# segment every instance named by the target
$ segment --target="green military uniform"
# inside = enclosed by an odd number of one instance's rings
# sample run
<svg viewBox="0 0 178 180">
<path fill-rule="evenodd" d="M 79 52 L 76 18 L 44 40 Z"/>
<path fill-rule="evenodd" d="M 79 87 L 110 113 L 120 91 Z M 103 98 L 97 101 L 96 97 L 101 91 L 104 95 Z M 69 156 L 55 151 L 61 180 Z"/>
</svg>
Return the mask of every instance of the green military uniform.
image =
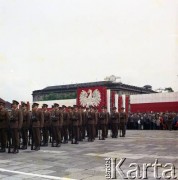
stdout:
<svg viewBox="0 0 178 180">
<path fill-rule="evenodd" d="M 92 106 L 90 106 L 90 110 L 86 113 L 86 119 L 88 127 L 88 141 L 92 141 L 90 142 L 94 141 L 95 136 L 95 132 L 96 118 L 94 110 Z"/>
<path fill-rule="evenodd" d="M 41 136 L 41 129 L 43 128 L 44 122 L 44 116 L 42 111 L 40 110 L 38 110 L 38 108 L 39 104 L 37 103 L 33 103 L 32 110 L 31 120 L 32 126 L 32 131 L 33 139 L 35 147 L 34 151 L 35 149 L 36 151 L 40 150 Z"/>
<path fill-rule="evenodd" d="M 120 132 L 120 137 L 125 137 L 126 131 L 127 116 L 128 115 L 124 112 L 124 108 L 122 107 L 121 109 L 119 122 Z"/>
<path fill-rule="evenodd" d="M 61 145 L 61 132 L 63 121 L 62 113 L 60 112 L 58 108 L 59 106 L 59 104 L 55 103 L 54 106 L 55 109 L 51 112 L 51 118 L 52 134 L 53 142 L 55 141 L 56 141 L 56 145 L 55 145 L 56 147 L 60 147 Z M 52 146 L 54 146 L 54 145 L 52 142 Z"/>
<path fill-rule="evenodd" d="M 19 103 L 15 100 L 13 100 L 12 105 L 12 110 L 10 114 L 10 124 L 9 122 L 11 136 L 12 140 L 13 149 L 12 153 L 16 153 L 20 152 L 18 151 L 20 143 L 19 142 L 19 133 L 21 129 L 23 121 L 23 118 L 22 111 L 17 108 L 17 107 Z"/>
<path fill-rule="evenodd" d="M 49 132 L 51 124 L 51 117 L 50 113 L 47 109 L 48 105 L 47 104 L 43 104 L 42 109 L 44 117 L 44 124 L 42 132 L 43 132 L 43 146 L 48 146 L 49 136 Z"/>
<path fill-rule="evenodd" d="M 22 108 L 23 122 L 21 130 L 22 140 L 22 144 L 23 144 L 21 148 L 22 149 L 27 149 L 28 139 L 28 131 L 30 124 L 30 113 L 27 109 L 27 104 L 23 103 L 22 104 Z"/>
<path fill-rule="evenodd" d="M 118 136 L 118 130 L 119 118 L 119 114 L 120 113 L 116 112 L 116 107 L 113 107 L 111 114 L 110 112 L 110 116 L 109 120 L 110 118 L 111 128 L 112 134 L 112 138 L 117 138 Z"/>
<path fill-rule="evenodd" d="M 1 147 L 0 152 L 4 152 L 6 151 L 5 147 L 6 149 L 7 139 L 7 132 L 9 119 L 9 115 L 7 110 L 5 110 L 4 105 L 5 107 L 5 103 L 4 101 L 0 101 L 0 141 Z"/>
</svg>

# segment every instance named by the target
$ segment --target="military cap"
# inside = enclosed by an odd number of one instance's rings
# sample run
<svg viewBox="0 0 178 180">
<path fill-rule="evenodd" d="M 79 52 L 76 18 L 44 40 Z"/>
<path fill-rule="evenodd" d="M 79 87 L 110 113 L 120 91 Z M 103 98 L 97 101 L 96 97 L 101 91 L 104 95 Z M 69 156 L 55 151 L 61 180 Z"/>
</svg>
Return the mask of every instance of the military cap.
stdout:
<svg viewBox="0 0 178 180">
<path fill-rule="evenodd" d="M 32 106 L 35 107 L 35 106 L 39 106 L 39 104 L 34 102 Z"/>
<path fill-rule="evenodd" d="M 48 107 L 48 105 L 47 104 L 43 104 L 42 107 Z"/>
<path fill-rule="evenodd" d="M 89 108 L 93 108 L 92 104 L 91 106 L 90 104 Z"/>
<path fill-rule="evenodd" d="M 118 108 L 114 107 L 113 106 L 112 110 L 116 110 Z"/>
<path fill-rule="evenodd" d="M 0 104 L 1 104 L 5 105 L 5 101 L 1 100 L 0 99 Z"/>
<path fill-rule="evenodd" d="M 22 107 L 23 106 L 27 106 L 28 105 L 24 102 L 21 102 Z"/>
<path fill-rule="evenodd" d="M 66 108 L 66 106 L 64 105 L 62 105 L 62 108 Z"/>
<path fill-rule="evenodd" d="M 121 109 L 126 109 L 123 107 L 121 107 Z"/>
<path fill-rule="evenodd" d="M 58 103 L 54 103 L 54 107 L 59 107 L 59 104 Z"/>
<path fill-rule="evenodd" d="M 73 108 L 78 108 L 78 106 L 77 105 L 73 105 Z"/>
<path fill-rule="evenodd" d="M 68 109 L 72 109 L 72 107 L 70 106 L 68 106 Z"/>
<path fill-rule="evenodd" d="M 18 101 L 14 100 L 13 99 L 12 104 L 14 104 L 18 105 L 20 103 Z"/>
</svg>

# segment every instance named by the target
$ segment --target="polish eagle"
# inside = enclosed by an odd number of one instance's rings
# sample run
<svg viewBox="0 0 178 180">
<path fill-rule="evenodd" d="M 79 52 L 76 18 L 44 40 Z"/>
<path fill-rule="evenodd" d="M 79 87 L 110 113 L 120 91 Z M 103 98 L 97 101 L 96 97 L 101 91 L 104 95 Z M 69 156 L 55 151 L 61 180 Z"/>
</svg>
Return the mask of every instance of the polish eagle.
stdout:
<svg viewBox="0 0 178 180">
<path fill-rule="evenodd" d="M 89 107 L 90 105 L 94 106 L 98 106 L 100 104 L 101 100 L 101 94 L 99 90 L 97 89 L 95 89 L 92 93 L 92 91 L 90 88 L 87 92 L 84 90 L 81 91 L 79 99 L 81 105 L 84 106 Z"/>
</svg>

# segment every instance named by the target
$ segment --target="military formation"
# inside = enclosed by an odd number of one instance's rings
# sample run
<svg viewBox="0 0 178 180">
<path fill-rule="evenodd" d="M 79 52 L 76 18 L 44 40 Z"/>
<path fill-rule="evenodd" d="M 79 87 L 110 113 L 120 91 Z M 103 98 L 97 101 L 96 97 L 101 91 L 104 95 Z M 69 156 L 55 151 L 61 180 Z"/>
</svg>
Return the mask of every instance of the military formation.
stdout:
<svg viewBox="0 0 178 180">
<path fill-rule="evenodd" d="M 31 112 L 29 111 L 26 103 L 22 103 L 20 109 L 18 108 L 19 102 L 15 100 L 12 101 L 11 111 L 7 111 L 5 108 L 5 102 L 0 100 L 0 152 L 3 153 L 8 149 L 8 153 L 18 153 L 19 149 L 24 150 L 31 146 L 31 150 L 39 151 L 41 146 L 49 146 L 49 142 L 52 147 L 59 147 L 63 144 L 69 143 L 69 141 L 73 144 L 79 144 L 79 142 L 85 140 L 89 142 L 93 142 L 97 137 L 100 140 L 105 140 L 108 136 L 108 131 L 111 130 L 112 134 L 112 138 L 125 137 L 127 120 L 128 119 L 127 115 L 122 107 L 120 112 L 116 112 L 116 107 L 111 108 L 111 113 L 107 112 L 107 109 L 104 105 L 99 112 L 96 107 L 90 106 L 88 108 L 75 105 L 72 107 L 66 107 L 64 104 L 61 108 L 56 102 L 49 111 L 48 104 L 43 104 L 40 109 L 38 103 L 33 103 Z"/>
</svg>

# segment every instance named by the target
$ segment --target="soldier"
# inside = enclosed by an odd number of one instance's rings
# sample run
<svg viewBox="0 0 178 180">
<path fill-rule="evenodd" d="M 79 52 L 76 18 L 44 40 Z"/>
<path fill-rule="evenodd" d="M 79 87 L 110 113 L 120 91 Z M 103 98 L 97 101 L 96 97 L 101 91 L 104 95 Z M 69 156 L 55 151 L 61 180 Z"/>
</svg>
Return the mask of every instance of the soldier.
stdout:
<svg viewBox="0 0 178 180">
<path fill-rule="evenodd" d="M 33 103 L 32 108 L 31 122 L 32 126 L 32 137 L 35 145 L 35 149 L 33 149 L 37 151 L 40 150 L 41 136 L 41 134 L 40 134 L 44 124 L 44 116 L 42 111 L 38 109 L 39 104 L 37 103 Z"/>
<path fill-rule="evenodd" d="M 101 128 L 102 134 L 102 140 L 105 140 L 106 134 L 106 124 L 108 120 L 107 117 L 108 119 L 107 115 L 108 116 L 105 110 L 105 106 L 103 106 L 102 109 L 102 111 L 98 113 L 98 117 L 99 131 Z M 99 139 L 101 139 L 100 134 L 99 135 Z"/>
<path fill-rule="evenodd" d="M 73 109 L 72 111 L 73 108 L 70 106 L 68 106 L 68 110 L 69 120 L 68 128 L 69 136 L 69 141 L 72 140 L 72 133 L 73 135 L 72 130 L 72 113 Z"/>
<path fill-rule="evenodd" d="M 13 100 L 12 103 L 12 110 L 10 114 L 10 125 L 9 123 L 11 135 L 12 141 L 13 149 L 12 153 L 17 153 L 19 152 L 18 148 L 19 150 L 19 144 L 20 146 L 19 139 L 19 133 L 21 129 L 23 121 L 23 118 L 22 111 L 18 109 L 18 106 L 19 102 L 15 100 Z"/>
<path fill-rule="evenodd" d="M 112 111 L 110 115 L 111 128 L 112 132 L 112 138 L 117 138 L 118 136 L 118 130 L 119 118 L 119 114 L 120 113 L 116 112 L 116 107 L 114 107 L 113 106 Z"/>
<path fill-rule="evenodd" d="M 30 124 L 30 113 L 27 108 L 27 104 L 23 102 L 22 104 L 22 108 L 23 122 L 21 131 L 22 139 L 22 145 L 21 149 L 27 149 L 28 137 L 28 131 Z"/>
<path fill-rule="evenodd" d="M 110 123 L 109 120 L 109 112 L 107 111 L 107 107 L 104 107 L 104 110 L 107 115 L 106 122 L 106 129 L 105 138 L 109 137 L 108 136 L 108 132 Z"/>
<path fill-rule="evenodd" d="M 80 115 L 79 124 L 78 123 L 79 133 L 79 141 L 83 141 L 82 136 L 82 126 L 83 122 L 81 121 L 83 121 L 82 116 L 82 107 L 80 106 L 78 106 L 78 111 Z"/>
<path fill-rule="evenodd" d="M 63 143 L 65 143 L 63 144 L 68 143 L 68 137 L 69 133 L 68 133 L 69 119 L 69 114 L 66 109 L 66 106 L 64 105 L 62 106 L 63 110 L 63 129 L 62 127 L 63 130 L 63 134 L 62 132 L 64 140 Z"/>
<path fill-rule="evenodd" d="M 44 125 L 42 130 L 43 136 L 43 144 L 41 145 L 46 146 L 48 146 L 49 138 L 49 129 L 51 125 L 51 118 L 50 113 L 47 108 L 48 108 L 48 105 L 47 104 L 43 104 L 42 106 L 42 110 L 44 118 Z"/>
<path fill-rule="evenodd" d="M 62 120 L 62 115 L 59 111 L 59 104 L 55 103 L 54 104 L 54 109 L 51 113 L 51 117 L 52 133 L 52 148 L 54 145 L 54 140 L 56 141 L 56 145 L 54 146 L 59 147 L 61 146 L 61 132 L 62 122 L 63 118 Z"/>
<path fill-rule="evenodd" d="M 93 136 L 97 138 L 98 136 L 98 128 L 99 130 L 98 125 L 98 111 L 97 107 L 94 108 L 95 112 L 95 136 Z"/>
<path fill-rule="evenodd" d="M 88 107 L 91 109 L 86 113 L 86 119 L 88 127 L 88 140 L 89 142 L 93 142 L 95 137 L 94 138 L 95 132 L 95 125 L 96 121 L 95 118 L 95 114 L 93 106 Z"/>
<path fill-rule="evenodd" d="M 81 113 L 82 115 L 82 139 L 84 140 L 85 139 L 86 125 L 86 116 L 85 107 L 82 107 Z"/>
<path fill-rule="evenodd" d="M 127 116 L 125 112 L 124 111 L 124 107 L 121 107 L 120 117 L 119 121 L 120 133 L 120 137 L 125 137 L 126 131 Z"/>
<path fill-rule="evenodd" d="M 72 118 L 71 116 L 72 120 L 72 142 L 70 143 L 75 144 L 78 144 L 79 136 L 79 131 L 78 126 L 80 118 L 80 113 L 78 112 L 78 108 L 75 104 L 74 107 L 73 105 L 74 109 L 72 113 Z M 75 138 L 75 142 L 73 143 L 73 138 Z"/>
<path fill-rule="evenodd" d="M 0 153 L 6 152 L 7 136 L 7 132 L 9 120 L 9 115 L 7 110 L 5 110 L 5 102 L 2 100 L 0 100 L 0 142 L 1 146 Z"/>
</svg>

